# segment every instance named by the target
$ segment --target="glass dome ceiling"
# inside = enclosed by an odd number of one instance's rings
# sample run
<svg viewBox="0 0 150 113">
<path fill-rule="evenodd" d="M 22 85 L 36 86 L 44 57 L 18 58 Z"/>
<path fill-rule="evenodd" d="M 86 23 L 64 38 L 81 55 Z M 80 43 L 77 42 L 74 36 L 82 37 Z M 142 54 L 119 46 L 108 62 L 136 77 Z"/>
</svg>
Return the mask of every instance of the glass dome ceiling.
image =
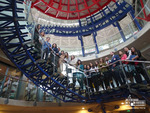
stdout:
<svg viewBox="0 0 150 113">
<path fill-rule="evenodd" d="M 116 2 L 115 1 L 117 0 L 32 0 L 33 4 L 32 2 L 32 7 L 34 7 L 45 14 L 55 18 L 70 20 L 75 19 L 79 19 L 84 18 L 93 14 L 102 9 L 104 9 L 102 8 L 106 6 L 112 1 Z"/>
<path fill-rule="evenodd" d="M 74 19 L 72 19 L 69 16 L 70 19 L 62 19 L 47 15 L 48 14 L 42 13 L 44 12 L 40 10 L 36 7 L 47 7 L 46 5 L 44 6 L 43 1 L 45 0 L 38 0 L 42 2 L 38 2 L 34 0 L 32 0 L 34 5 L 32 6 L 34 6 L 31 10 L 33 17 L 34 21 L 42 25 L 51 25 L 66 26 L 70 27 L 79 26 L 79 23 L 78 18 Z M 123 42 L 122 38 L 117 27 L 115 27 L 112 25 L 109 26 L 97 32 L 97 36 L 96 38 L 99 51 L 102 51 L 106 49 L 114 47 L 119 44 Z M 51 38 L 51 43 L 57 43 L 58 47 L 62 48 L 60 49 L 66 51 L 71 55 L 71 54 L 79 56 L 82 55 L 81 44 L 80 40 L 78 40 L 78 37 L 68 37 L 56 36 L 52 34 L 46 34 L 46 36 L 50 36 Z M 130 15 L 127 14 L 127 16 L 123 18 L 123 19 L 119 21 L 121 27 L 127 39 L 134 33 L 136 33 L 138 29 L 135 26 L 133 21 L 130 16 Z M 91 54 L 96 53 L 95 46 L 92 34 L 91 35 L 83 37 L 84 46 L 85 50 L 85 53 Z M 113 0 L 109 2 L 110 3 L 106 6 L 111 8 L 111 5 L 114 4 L 114 0 Z M 76 0 L 80 3 L 82 3 L 81 1 L 85 2 L 85 0 Z M 54 0 L 54 4 L 58 2 L 60 0 Z M 93 4 L 95 0 L 91 0 Z M 82 20 L 86 19 L 87 18 L 82 18 Z M 49 0 L 48 0 L 44 2 L 49 2 Z M 62 0 L 63 3 L 66 0 Z M 100 0 L 101 2 L 106 0 Z M 71 2 L 72 2 L 72 0 L 68 0 Z M 132 33 L 131 31 L 132 28 Z M 44 8 L 43 9 L 44 11 Z"/>
</svg>

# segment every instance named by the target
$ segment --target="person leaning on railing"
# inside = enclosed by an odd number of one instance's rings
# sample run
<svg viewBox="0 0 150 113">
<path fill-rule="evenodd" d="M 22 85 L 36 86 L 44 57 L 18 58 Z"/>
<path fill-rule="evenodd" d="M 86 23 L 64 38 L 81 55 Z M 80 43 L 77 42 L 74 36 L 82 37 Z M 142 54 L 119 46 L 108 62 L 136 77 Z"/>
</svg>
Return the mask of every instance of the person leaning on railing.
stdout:
<svg viewBox="0 0 150 113">
<path fill-rule="evenodd" d="M 101 83 L 100 80 L 100 73 L 98 71 L 100 70 L 96 70 L 96 69 L 93 63 L 91 62 L 89 63 L 90 67 L 90 71 L 89 69 L 90 72 L 92 85 L 94 89 L 95 87 L 96 92 L 98 92 L 99 91 L 99 87 Z M 97 65 L 98 67 L 98 64 Z"/>
<path fill-rule="evenodd" d="M 63 70 L 63 66 L 65 55 L 64 51 L 62 50 L 60 55 L 59 62 L 58 66 L 61 73 Z"/>
<path fill-rule="evenodd" d="M 71 57 L 71 59 L 69 63 L 70 64 L 73 66 L 75 66 L 77 61 L 77 60 L 73 54 Z"/>
<path fill-rule="evenodd" d="M 64 60 L 67 64 L 68 62 L 69 64 L 70 60 L 68 52 L 65 52 L 65 56 Z"/>
<path fill-rule="evenodd" d="M 42 45 L 41 50 L 41 58 L 44 59 L 44 52 L 43 54 L 44 50 L 44 46 L 45 40 L 44 41 L 45 33 L 44 31 L 41 31 L 39 37 L 39 41 L 41 44 Z"/>
<path fill-rule="evenodd" d="M 98 72 L 99 72 L 99 62 L 97 61 L 95 61 L 95 71 Z"/>
<path fill-rule="evenodd" d="M 51 60 L 52 62 L 55 66 L 55 72 L 57 72 L 57 70 L 59 59 L 59 52 L 57 46 L 57 44 L 55 43 L 53 43 L 52 48 L 53 52 L 52 50 L 53 54 L 51 54 Z"/>
<path fill-rule="evenodd" d="M 130 51 L 128 47 L 124 47 L 124 51 L 127 56 L 126 60 L 129 60 L 131 55 L 132 55 L 131 49 Z"/>
<path fill-rule="evenodd" d="M 117 86 L 119 86 L 119 82 L 121 85 L 125 84 L 121 79 L 121 77 L 124 78 L 120 73 L 120 71 L 119 62 L 116 61 L 120 60 L 119 55 L 115 55 L 114 52 L 112 52 L 109 54 L 113 57 L 112 58 L 110 63 L 114 63 L 111 67 L 112 72 L 114 80 L 115 80 Z M 115 64 L 115 62 L 116 62 L 116 63 Z"/>
<path fill-rule="evenodd" d="M 45 55 L 45 59 L 47 62 L 48 56 L 49 54 L 51 50 L 50 51 L 51 46 L 50 41 L 50 37 L 46 37 L 46 41 L 44 42 L 43 49 L 43 58 Z"/>
<path fill-rule="evenodd" d="M 83 90 L 84 78 L 84 74 L 79 72 L 80 73 L 76 73 L 76 78 L 80 85 L 81 90 Z M 77 63 L 77 69 L 79 70 L 83 70 L 84 68 L 84 67 L 81 60 L 78 60 Z"/>
<path fill-rule="evenodd" d="M 136 72 L 137 76 L 136 78 L 137 82 L 140 82 L 138 83 L 142 82 L 142 79 L 140 75 L 141 73 L 143 77 L 144 77 L 148 84 L 150 84 L 150 80 L 145 70 L 144 69 L 143 65 L 142 64 L 142 63 L 135 62 L 135 67 L 137 74 Z M 135 47 L 131 47 L 131 50 L 132 54 L 130 60 L 135 60 L 146 61 L 146 58 L 143 57 L 139 49 L 138 51 Z"/>
<path fill-rule="evenodd" d="M 100 62 L 98 68 L 99 66 L 99 71 L 101 74 L 101 84 L 103 84 L 103 80 L 106 88 L 107 89 L 111 88 L 110 87 L 109 83 L 111 80 L 111 73 L 109 73 L 108 68 L 106 63 L 105 63 L 103 58 L 100 58 Z M 104 89 L 104 86 L 103 87 Z"/>
<path fill-rule="evenodd" d="M 93 93 L 94 93 L 94 88 L 93 88 L 91 74 L 90 69 L 90 65 L 87 65 L 86 74 L 87 81 L 84 83 L 87 85 L 86 90 L 87 92 L 90 91 Z M 88 89 L 89 89 L 89 90 L 88 91 Z"/>
<path fill-rule="evenodd" d="M 104 59 L 102 58 L 100 58 L 99 61 L 99 66 L 98 64 L 100 75 L 100 86 L 104 89 L 105 89 L 103 83 L 103 82 L 105 78 L 104 72 L 108 71 L 106 67 L 105 69 L 106 63 L 104 63 Z M 105 82 L 104 81 L 104 83 L 105 83 Z"/>
<path fill-rule="evenodd" d="M 107 82 L 105 82 L 107 86 L 108 85 L 108 87 L 107 88 L 109 88 L 110 87 L 110 84 L 111 84 L 111 85 L 114 88 L 114 84 L 113 84 L 113 74 L 112 74 L 111 66 L 110 66 L 111 60 L 108 57 L 105 57 L 105 62 L 108 70 L 107 72 L 109 76 L 108 76 L 108 79 Z M 107 76 L 105 77 L 107 79 Z M 109 83 L 107 83 L 108 81 Z M 109 83 L 111 83 L 109 84 Z"/>
<path fill-rule="evenodd" d="M 132 67 L 128 64 L 130 63 L 126 61 L 122 61 L 122 63 L 124 67 L 128 80 L 133 81 L 131 70 L 132 72 L 133 68 L 130 68 Z M 121 60 L 127 60 L 127 54 L 123 53 L 123 51 L 119 51 L 119 56 Z M 122 76 L 123 74 L 121 70 Z M 126 46 L 126 48 L 127 48 L 127 47 Z M 130 51 L 131 51 L 131 50 L 130 49 Z M 131 55 L 130 54 L 130 56 L 131 56 Z M 124 78 L 124 80 L 125 80 L 125 79 Z"/>
</svg>

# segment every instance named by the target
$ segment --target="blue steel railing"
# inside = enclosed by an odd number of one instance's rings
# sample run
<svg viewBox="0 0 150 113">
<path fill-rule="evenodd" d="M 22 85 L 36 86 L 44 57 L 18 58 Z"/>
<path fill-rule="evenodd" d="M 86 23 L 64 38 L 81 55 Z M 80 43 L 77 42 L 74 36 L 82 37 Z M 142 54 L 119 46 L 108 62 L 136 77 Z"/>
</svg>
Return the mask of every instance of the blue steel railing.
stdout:
<svg viewBox="0 0 150 113">
<path fill-rule="evenodd" d="M 141 15 L 143 10 L 145 9 L 147 12 L 147 16 L 150 13 L 148 9 L 149 9 L 148 7 L 149 1 L 146 2 L 148 3 L 146 3 L 144 8 L 142 9 L 141 10 L 134 18 L 133 16 L 133 20 L 127 24 L 129 25 L 123 26 L 122 30 L 121 30 L 117 33 L 112 34 L 114 35 L 110 35 L 106 37 L 101 37 L 103 38 L 107 38 L 107 39 L 97 44 L 99 49 L 99 51 L 103 51 L 110 48 L 114 48 L 117 45 L 122 43 L 123 42 L 122 40 L 122 36 L 121 38 L 120 32 L 123 32 L 125 36 L 126 41 L 127 40 L 132 37 L 135 37 L 136 38 L 135 34 L 139 31 L 140 28 L 141 30 L 140 26 L 138 27 L 137 28 L 135 24 L 136 18 L 137 16 Z M 70 55 L 75 54 L 76 56 L 80 56 L 81 54 L 81 48 L 79 47 L 73 48 L 73 51 L 72 48 L 68 47 L 63 47 L 62 49 L 69 52 Z M 57 27 L 53 25 L 48 25 L 43 27 L 42 26 L 43 30 L 45 30 L 48 34 L 51 32 L 47 32 L 49 28 L 50 29 L 55 28 L 51 31 L 55 31 L 54 32 L 57 30 L 53 30 L 58 27 L 59 29 L 59 27 L 65 30 L 65 29 L 70 30 L 68 29 L 72 30 L 77 28 L 75 26 L 73 27 L 69 27 L 57 26 Z M 90 45 L 92 44 L 90 41 L 88 45 L 84 45 L 86 57 L 88 55 L 94 54 L 95 52 L 96 51 L 92 49 L 95 48 L 95 45 Z M 91 18 L 89 17 L 85 20 L 82 19 L 83 23 L 82 28 L 84 28 L 84 23 L 90 23 L 85 25 L 87 26 L 90 25 L 98 25 L 96 24 L 91 24 Z M 96 20 L 101 19 L 101 18 L 97 12 L 96 15 L 95 13 L 92 20 L 95 21 L 94 19 L 99 18 Z M 104 11 L 106 10 L 107 12 L 104 13 L 109 14 L 108 11 L 106 9 L 109 7 L 106 7 L 105 9 L 104 7 Z M 130 14 L 134 13 L 131 7 L 131 10 L 128 12 L 133 12 Z M 83 32 L 89 31 L 87 29 L 83 29 L 85 30 Z M 127 6 L 129 6 L 130 8 L 130 6 L 127 2 Z M 93 27 L 89 28 L 92 30 L 93 30 Z M 31 31 L 30 28 L 32 28 L 31 26 L 29 29 L 29 31 Z M 142 25 L 143 28 L 146 25 Z M 114 11 L 118 8 L 116 7 Z M 79 29 L 77 29 L 80 31 L 83 31 Z M 114 4 L 113 4 L 114 6 L 116 5 Z M 101 12 L 102 14 L 103 12 L 103 11 Z M 67 35 L 68 34 L 64 35 L 67 36 Z M 99 38 L 98 35 L 97 38 Z M 121 3 L 123 3 L 122 1 Z M 108 10 L 110 10 L 109 8 Z M 68 30 L 67 32 L 69 32 Z M 78 31 L 77 33 L 79 33 Z M 105 34 L 107 34 L 106 32 Z"/>
<path fill-rule="evenodd" d="M 39 57 L 38 59 L 37 53 L 38 52 L 34 51 L 34 48 L 32 44 L 32 40 L 28 35 L 28 31 L 24 28 L 26 27 L 26 23 L 25 16 L 21 14 L 23 14 L 24 9 L 18 7 L 24 7 L 23 4 L 23 0 L 9 0 L 5 1 L 0 1 L 0 3 L 4 5 L 4 9 L 0 10 L 1 14 L 0 18 L 1 22 L 0 28 L 2 32 L 1 33 L 1 48 L 8 57 L 24 74 L 26 76 L 35 84 L 39 87 L 42 86 L 41 88 L 48 93 L 61 100 L 65 102 L 68 100 L 68 98 L 72 101 L 82 101 L 86 99 L 83 95 L 79 95 L 79 94 L 66 87 L 66 79 L 65 77 L 59 78 L 59 74 L 53 75 L 51 70 L 52 66 L 51 65 L 47 65 L 46 61 L 40 62 L 42 61 L 38 61 Z M 7 10 L 6 7 L 10 7 Z M 66 99 L 67 96 L 67 100 Z"/>
<path fill-rule="evenodd" d="M 75 36 L 80 36 L 87 35 L 102 29 L 108 26 L 113 24 L 117 21 L 121 20 L 126 14 L 132 10 L 132 6 L 126 2 L 125 1 L 121 1 L 119 5 L 118 2 L 114 3 L 115 7 L 116 6 L 113 10 L 113 12 L 108 6 L 103 9 L 103 10 L 98 13 L 95 14 L 90 17 L 87 17 L 86 20 L 86 24 L 84 20 L 80 20 L 80 22 L 81 26 L 67 27 L 60 26 L 54 25 L 54 26 L 52 25 L 42 26 L 42 29 L 40 30 L 44 30 L 46 34 L 53 34 L 57 36 Z M 26 26 L 30 28 L 30 25 Z M 104 16 L 99 16 L 102 15 Z M 80 32 L 81 31 L 83 32 Z"/>
<path fill-rule="evenodd" d="M 92 73 L 91 78 L 89 79 L 87 74 L 85 78 L 81 78 L 84 80 L 87 79 L 91 81 L 85 82 L 83 84 L 86 87 L 84 88 L 87 98 L 91 99 L 91 101 L 87 100 L 84 102 L 95 102 L 93 101 L 102 102 L 107 102 L 112 101 L 117 99 L 118 100 L 127 98 L 129 94 L 130 95 L 133 96 L 138 97 L 141 99 L 146 99 L 147 104 L 149 104 L 150 100 L 149 99 L 150 95 L 149 92 L 150 88 L 146 86 L 148 86 L 150 79 L 150 62 L 148 61 L 137 61 L 125 60 L 122 60 L 115 62 L 113 64 L 100 68 L 102 69 L 107 67 L 111 67 L 112 65 L 116 63 L 120 63 L 119 68 L 115 68 L 113 73 L 109 70 L 105 72 L 100 73 L 104 73 L 104 77 L 102 77 L 100 81 L 103 83 L 104 87 L 102 87 L 102 84 L 96 84 L 97 81 L 99 81 L 99 72 Z M 5 104 L 9 103 L 9 99 L 16 99 L 20 98 L 16 96 L 20 89 L 20 88 L 17 88 L 22 84 L 26 84 L 26 87 L 21 85 L 21 91 L 26 90 L 25 94 L 23 93 L 25 92 L 19 92 L 23 94 L 20 95 L 26 95 L 25 96 L 24 99 L 28 101 L 36 101 L 32 103 L 34 104 L 43 101 L 48 101 L 55 102 L 56 99 L 47 94 L 48 95 L 44 98 L 49 97 L 45 100 L 41 99 L 44 97 L 44 92 L 40 89 L 41 85 L 39 88 L 35 86 L 30 80 L 21 80 L 20 78 L 7 75 L 4 75 L 0 73 L 0 75 L 4 77 L 4 78 L 5 79 L 1 78 L 5 85 L 3 87 L 0 82 L 0 86 L 1 88 L 0 97 L 6 98 L 5 103 Z M 68 82 L 68 86 L 73 83 L 76 82 L 74 87 L 81 87 L 82 84 L 79 81 L 80 80 L 75 74 L 80 72 L 76 70 L 76 69 L 69 66 L 68 69 L 71 70 L 68 74 L 73 74 L 72 75 L 68 75 L 68 80 L 71 82 Z M 111 76 L 115 71 L 119 71 L 119 76 L 116 77 L 121 78 L 121 79 L 117 81 L 116 80 L 115 76 Z M 94 86 L 90 86 L 88 82 L 91 82 L 92 79 L 93 85 Z M 110 81 L 107 82 L 110 84 L 107 84 L 106 78 Z M 123 83 L 123 79 L 125 79 L 125 83 Z M 97 90 L 97 85 L 99 86 L 98 91 Z M 89 71 L 79 70 L 82 71 L 87 72 Z M 107 74 L 109 73 L 109 76 L 105 75 Z M 108 95 L 108 92 L 112 92 L 110 93 Z M 121 82 L 120 80 L 122 80 L 122 84 Z M 110 79 L 107 78 L 108 76 Z M 91 89 L 92 87 L 93 91 Z M 98 80 L 97 78 L 98 75 Z M 106 86 L 108 85 L 109 87 Z M 113 94 L 113 99 L 112 97 Z M 72 100 L 67 100 L 70 101 Z"/>
<path fill-rule="evenodd" d="M 22 71 L 24 75 L 30 79 L 35 85 L 39 87 L 44 91 L 65 102 L 93 102 L 97 100 L 101 101 L 102 97 L 101 99 L 100 93 L 93 97 L 93 94 L 90 98 L 86 96 L 84 91 L 80 90 L 80 88 L 76 88 L 69 86 L 68 85 L 67 77 L 63 76 L 64 77 L 60 77 L 60 73 L 52 73 L 52 70 L 53 66 L 49 64 L 44 60 L 44 61 L 39 60 L 37 53 L 34 49 L 34 47 L 32 44 L 32 40 L 28 35 L 28 31 L 25 29 L 26 25 L 26 20 L 24 15 L 22 15 L 24 10 L 22 7 L 23 7 L 23 0 L 8 0 L 6 1 L 0 1 L 0 3 L 4 5 L 3 6 L 0 11 L 0 22 L 1 20 L 0 29 L 1 29 L 0 36 L 1 48 L 10 60 Z M 129 94 L 128 89 L 124 90 L 121 94 L 122 94 L 120 97 L 124 96 L 123 92 L 124 93 Z M 6 8 L 9 7 L 9 9 Z M 115 90 L 114 93 L 116 93 Z"/>
</svg>

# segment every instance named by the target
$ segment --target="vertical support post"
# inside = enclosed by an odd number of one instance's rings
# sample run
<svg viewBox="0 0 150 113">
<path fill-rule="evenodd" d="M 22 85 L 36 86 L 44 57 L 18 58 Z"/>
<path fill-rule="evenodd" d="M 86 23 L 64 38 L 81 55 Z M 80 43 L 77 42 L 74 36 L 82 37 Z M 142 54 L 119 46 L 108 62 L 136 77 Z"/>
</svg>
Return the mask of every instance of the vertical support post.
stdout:
<svg viewBox="0 0 150 113">
<path fill-rule="evenodd" d="M 101 110 L 102 108 L 103 113 L 106 113 L 105 108 L 102 104 L 101 106 Z"/>
<path fill-rule="evenodd" d="M 6 79 L 9 69 L 8 67 L 7 67 L 4 78 L 2 82 L 0 94 L 0 97 L 3 92 L 4 82 L 5 84 Z"/>
<path fill-rule="evenodd" d="M 79 20 L 79 24 L 80 28 L 79 31 L 81 34 L 82 36 L 82 29 L 81 20 Z"/>
<path fill-rule="evenodd" d="M 87 76 L 86 77 L 86 82 L 87 86 L 86 84 L 87 95 L 89 98 L 90 99 L 91 99 L 90 95 L 90 91 L 89 82 Z"/>
<path fill-rule="evenodd" d="M 140 31 L 141 29 L 142 31 L 142 28 L 137 20 L 134 15 L 134 11 L 133 8 L 130 12 L 130 14 L 134 22 Z"/>
<path fill-rule="evenodd" d="M 132 35 L 133 35 L 134 32 L 130 25 L 131 24 L 128 24 L 128 28 L 129 28 Z"/>
<path fill-rule="evenodd" d="M 130 93 L 132 93 L 132 91 L 129 83 L 128 80 L 126 73 L 124 69 L 124 67 L 122 63 L 122 61 L 119 61 L 121 68 L 122 71 L 125 78 L 126 83 L 128 87 Z"/>
<path fill-rule="evenodd" d="M 135 113 L 135 109 L 133 105 L 132 108 L 132 113 Z"/>
<path fill-rule="evenodd" d="M 96 52 L 98 54 L 99 54 L 99 50 L 97 44 L 97 40 L 96 39 L 97 33 L 95 32 L 93 32 L 93 38 L 95 46 Z"/>
<path fill-rule="evenodd" d="M 144 5 L 143 0 L 140 0 L 140 1 L 143 11 L 145 19 L 147 18 L 146 11 L 144 7 Z"/>
<path fill-rule="evenodd" d="M 27 3 L 26 4 L 27 14 L 27 18 L 26 18 L 28 21 L 29 15 L 31 8 L 32 1 L 26 1 Z"/>
<path fill-rule="evenodd" d="M 115 21 L 114 26 L 117 27 L 123 40 L 125 43 L 126 39 L 125 36 L 121 27 L 119 23 L 120 22 L 116 22 Z"/>
<path fill-rule="evenodd" d="M 52 53 L 53 57 L 53 75 L 56 71 L 56 61 L 55 63 L 56 57 L 55 53 L 56 52 Z"/>
<path fill-rule="evenodd" d="M 147 75 L 148 78 L 146 79 L 149 79 L 149 80 L 146 81 L 150 81 L 150 80 L 150 76 L 149 73 L 148 73 L 144 62 L 143 61 L 142 66 L 144 70 L 146 75 L 145 76 Z"/>
<path fill-rule="evenodd" d="M 33 106 L 37 106 L 38 96 L 38 86 L 36 86 L 36 97 L 33 103 Z"/>
<path fill-rule="evenodd" d="M 82 54 L 84 58 L 85 56 L 85 52 L 84 45 L 83 41 L 82 36 L 78 36 L 78 38 L 81 42 Z"/>
<path fill-rule="evenodd" d="M 99 54 L 99 50 L 97 44 L 96 38 L 97 34 L 97 32 L 93 32 L 93 38 L 95 46 L 96 52 L 98 54 Z M 94 25 L 93 19 L 94 18 L 90 17 L 92 25 L 93 23 Z M 95 29 L 95 26 L 92 28 Z"/>
<path fill-rule="evenodd" d="M 68 83 L 69 79 L 69 75 L 68 77 L 69 70 L 68 69 L 68 64 L 66 64 L 66 68 L 67 80 L 67 89 L 68 87 L 69 81 Z"/>
<path fill-rule="evenodd" d="M 78 38 L 81 42 L 82 54 L 83 57 L 85 57 L 85 53 L 84 44 L 81 34 L 79 37 L 78 35 Z M 79 23 L 80 29 L 82 27 L 81 22 L 79 19 Z M 83 29 L 79 30 L 81 33 L 82 35 L 82 30 Z"/>
<path fill-rule="evenodd" d="M 42 89 L 38 88 L 37 91 L 38 89 L 38 101 L 43 102 L 43 98 L 44 94 Z"/>
<path fill-rule="evenodd" d="M 25 75 L 22 75 L 19 79 L 19 85 L 18 85 L 16 99 L 17 99 L 21 100 L 24 99 L 25 94 L 24 96 L 25 93 L 25 90 L 24 90 L 26 87 L 27 83 L 25 82 L 27 79 Z"/>
<path fill-rule="evenodd" d="M 4 99 L 4 104 L 8 104 L 9 102 L 9 97 L 12 85 L 11 78 L 10 80 L 11 76 L 11 74 L 8 79 L 7 86 L 7 90 L 5 95 L 8 95 L 5 97 L 7 97 L 5 101 Z M 10 86 L 9 87 L 9 85 L 10 85 Z"/>
</svg>

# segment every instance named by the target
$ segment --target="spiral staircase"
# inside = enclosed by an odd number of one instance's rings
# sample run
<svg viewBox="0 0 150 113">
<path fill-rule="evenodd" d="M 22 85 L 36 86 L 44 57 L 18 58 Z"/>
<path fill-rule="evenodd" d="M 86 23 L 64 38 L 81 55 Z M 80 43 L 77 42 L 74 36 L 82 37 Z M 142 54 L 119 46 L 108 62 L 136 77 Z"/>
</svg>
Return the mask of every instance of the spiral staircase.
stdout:
<svg viewBox="0 0 150 113">
<path fill-rule="evenodd" d="M 24 5 L 23 0 L 0 0 L 0 44 L 1 48 L 3 51 L 12 62 L 17 66 L 19 70 L 21 70 L 24 75 L 32 81 L 35 85 L 39 87 L 44 91 L 65 102 L 87 102 L 85 103 L 94 102 L 106 102 L 111 100 L 122 99 L 127 98 L 130 93 L 131 93 L 128 88 L 129 87 L 125 86 L 121 88 L 113 89 L 106 91 L 100 92 L 94 95 L 90 95 L 90 96 L 84 91 L 82 91 L 78 88 L 73 88 L 72 86 L 68 85 L 68 82 L 67 77 L 61 77 L 60 78 L 59 73 L 53 73 L 53 66 L 46 63 L 46 61 L 39 61 L 39 59 L 37 53 L 34 49 L 31 38 L 28 34 L 32 26 L 28 24 L 27 25 L 26 16 L 24 12 Z M 124 3 L 117 4 L 120 6 L 117 8 L 112 12 L 110 11 L 108 7 L 104 8 L 101 12 L 101 13 L 105 14 L 105 17 L 94 17 L 94 16 L 98 15 L 96 14 L 92 16 L 96 19 L 93 21 L 89 18 L 86 19 L 89 20 L 86 25 L 82 25 L 82 21 L 79 22 L 81 22 L 80 26 L 72 28 L 66 28 L 58 26 L 42 26 L 42 30 L 46 30 L 46 33 L 50 33 L 55 35 L 76 36 L 88 34 L 103 28 L 122 18 L 127 12 L 131 11 L 131 6 L 127 3 L 122 2 Z M 148 97 L 149 93 L 147 93 L 141 92 L 141 93 L 144 97 Z M 106 11 L 105 13 L 106 9 L 108 9 L 107 12 Z M 56 29 L 54 30 L 52 32 L 52 29 Z M 29 30 L 27 28 L 28 26 Z"/>
<path fill-rule="evenodd" d="M 73 26 L 69 27 L 63 26 L 52 25 L 42 26 L 41 30 L 44 30 L 46 34 L 53 34 L 57 36 L 81 36 L 91 34 L 94 32 L 98 31 L 105 28 L 106 27 L 113 24 L 118 21 L 120 20 L 127 15 L 127 13 L 131 11 L 134 12 L 131 5 L 125 1 L 121 1 L 120 3 L 116 2 L 112 4 L 111 8 L 107 6 L 101 10 L 91 16 L 87 17 L 84 19 L 79 19 L 79 26 Z M 30 33 L 33 27 L 32 23 L 30 24 L 29 25 L 28 23 L 27 28 L 28 26 Z"/>
</svg>

